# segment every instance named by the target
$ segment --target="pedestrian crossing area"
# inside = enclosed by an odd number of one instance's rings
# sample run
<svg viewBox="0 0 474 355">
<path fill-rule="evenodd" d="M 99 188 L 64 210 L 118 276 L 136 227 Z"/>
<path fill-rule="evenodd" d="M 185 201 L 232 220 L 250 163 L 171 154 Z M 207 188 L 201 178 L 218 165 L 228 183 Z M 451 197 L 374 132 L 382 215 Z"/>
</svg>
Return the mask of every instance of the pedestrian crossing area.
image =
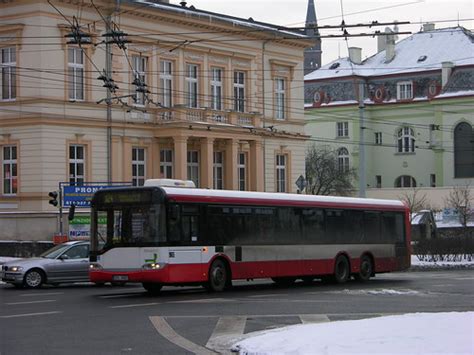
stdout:
<svg viewBox="0 0 474 355">
<path fill-rule="evenodd" d="M 356 314 L 297 314 L 253 315 L 217 316 L 150 316 L 149 318 L 158 333 L 169 341 L 185 350 L 199 355 L 222 354 L 231 354 L 230 348 L 237 342 L 250 336 L 253 336 L 259 332 L 277 328 L 299 324 L 309 324 L 324 323 L 333 321 L 350 320 L 354 320 L 384 316 L 389 314 L 375 313 L 358 313 Z M 189 330 L 195 327 L 200 329 L 208 328 L 209 336 L 203 340 L 202 337 L 193 337 L 193 334 L 189 334 Z M 194 327 L 188 327 L 192 323 Z M 182 325 L 187 323 L 187 327 Z"/>
</svg>

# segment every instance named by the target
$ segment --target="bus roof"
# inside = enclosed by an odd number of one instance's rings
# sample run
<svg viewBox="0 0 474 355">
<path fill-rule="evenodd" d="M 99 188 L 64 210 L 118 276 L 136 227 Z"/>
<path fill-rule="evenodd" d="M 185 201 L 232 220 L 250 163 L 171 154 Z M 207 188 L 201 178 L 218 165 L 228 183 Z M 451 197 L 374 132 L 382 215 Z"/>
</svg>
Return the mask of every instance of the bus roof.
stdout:
<svg viewBox="0 0 474 355">
<path fill-rule="evenodd" d="M 396 200 L 372 199 L 366 198 L 343 197 L 314 195 L 259 192 L 224 190 L 197 189 L 162 187 L 168 198 L 181 202 L 229 203 L 242 204 L 240 203 L 271 205 L 302 206 L 312 206 L 342 208 L 355 208 L 362 209 L 364 208 L 405 211 L 406 207 L 403 202 Z"/>
</svg>

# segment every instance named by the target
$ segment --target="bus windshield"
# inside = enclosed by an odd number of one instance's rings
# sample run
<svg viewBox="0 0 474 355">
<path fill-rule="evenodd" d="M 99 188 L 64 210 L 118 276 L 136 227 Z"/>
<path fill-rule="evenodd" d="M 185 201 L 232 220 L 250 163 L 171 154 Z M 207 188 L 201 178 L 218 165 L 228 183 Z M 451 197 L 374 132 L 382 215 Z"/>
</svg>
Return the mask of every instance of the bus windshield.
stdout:
<svg viewBox="0 0 474 355">
<path fill-rule="evenodd" d="M 113 247 L 125 247 L 150 246 L 155 245 L 165 240 L 165 231 L 164 210 L 160 204 L 148 205 L 129 204 L 131 205 L 98 207 L 93 210 L 92 247 L 93 251 L 99 251 L 109 249 Z"/>
</svg>

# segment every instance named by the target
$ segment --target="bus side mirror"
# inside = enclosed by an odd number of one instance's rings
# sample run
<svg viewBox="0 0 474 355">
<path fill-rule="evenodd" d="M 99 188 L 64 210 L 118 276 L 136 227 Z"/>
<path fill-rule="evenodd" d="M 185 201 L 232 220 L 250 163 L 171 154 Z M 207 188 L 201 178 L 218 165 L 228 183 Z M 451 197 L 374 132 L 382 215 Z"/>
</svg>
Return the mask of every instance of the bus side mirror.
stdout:
<svg viewBox="0 0 474 355">
<path fill-rule="evenodd" d="M 169 208 L 169 218 L 173 220 L 176 220 L 178 217 L 179 213 L 179 209 L 178 205 L 170 205 Z"/>
</svg>

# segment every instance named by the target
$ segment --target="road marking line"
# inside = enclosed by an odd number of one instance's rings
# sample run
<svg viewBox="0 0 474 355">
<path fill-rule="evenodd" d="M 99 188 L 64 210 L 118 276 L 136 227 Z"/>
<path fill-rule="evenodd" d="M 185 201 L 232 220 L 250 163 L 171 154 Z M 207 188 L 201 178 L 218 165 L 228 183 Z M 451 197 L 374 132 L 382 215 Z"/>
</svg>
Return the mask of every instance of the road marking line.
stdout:
<svg viewBox="0 0 474 355">
<path fill-rule="evenodd" d="M 174 344 L 186 350 L 198 355 L 213 355 L 218 353 L 212 351 L 192 342 L 175 332 L 172 328 L 166 321 L 163 317 L 157 316 L 151 316 L 149 318 L 155 328 L 158 332 L 162 336 Z"/>
<path fill-rule="evenodd" d="M 32 301 L 22 302 L 8 303 L 4 303 L 7 305 L 20 305 L 31 304 L 42 303 L 55 302 L 58 300 L 39 300 L 37 301 Z"/>
<path fill-rule="evenodd" d="M 217 298 L 208 298 L 204 299 L 189 300 L 179 301 L 171 301 L 167 303 L 206 303 L 225 302 L 233 302 L 237 301 L 235 299 Z"/>
<path fill-rule="evenodd" d="M 126 305 L 112 306 L 108 307 L 114 309 L 123 308 L 139 307 L 146 306 L 152 306 L 160 304 L 161 303 L 144 303 L 140 304 L 132 304 Z"/>
<path fill-rule="evenodd" d="M 117 294 L 111 295 L 99 296 L 99 298 L 104 299 L 121 298 L 128 298 L 126 297 L 141 295 L 138 293 L 132 293 L 134 294 L 129 293 L 127 294 Z"/>
<path fill-rule="evenodd" d="M 330 322 L 330 320 L 328 316 L 323 314 L 303 314 L 305 315 L 300 315 L 299 317 L 302 323 L 304 324 L 321 323 Z"/>
<path fill-rule="evenodd" d="M 207 348 L 211 348 L 219 353 L 224 353 L 229 352 L 230 347 L 238 340 L 237 338 L 242 337 L 243 335 L 247 319 L 247 316 L 224 316 L 219 318 L 218 322 L 213 332 L 206 345 Z"/>
<path fill-rule="evenodd" d="M 63 313 L 60 311 L 53 311 L 49 312 L 35 313 L 21 314 L 4 316 L 0 316 L 0 318 L 14 318 L 21 317 L 36 316 L 47 315 Z"/>
<path fill-rule="evenodd" d="M 278 296 L 276 297 L 288 296 L 288 294 L 266 294 L 262 295 L 256 295 L 248 296 L 248 298 L 256 298 L 271 297 Z"/>
<path fill-rule="evenodd" d="M 19 296 L 26 297 L 45 296 L 60 295 L 65 293 L 63 292 L 57 292 L 55 293 L 36 293 L 22 294 Z"/>
</svg>

